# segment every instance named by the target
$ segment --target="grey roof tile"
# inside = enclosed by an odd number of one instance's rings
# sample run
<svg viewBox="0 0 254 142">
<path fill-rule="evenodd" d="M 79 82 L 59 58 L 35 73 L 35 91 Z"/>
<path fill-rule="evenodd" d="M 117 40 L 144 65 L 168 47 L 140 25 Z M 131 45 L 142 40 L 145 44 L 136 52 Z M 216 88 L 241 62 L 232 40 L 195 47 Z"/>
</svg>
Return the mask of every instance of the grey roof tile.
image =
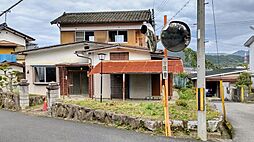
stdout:
<svg viewBox="0 0 254 142">
<path fill-rule="evenodd" d="M 65 13 L 51 22 L 51 24 L 58 24 L 56 23 L 65 24 L 87 24 L 106 23 L 117 23 L 136 22 L 141 22 L 145 21 L 150 22 L 151 20 L 151 11 L 149 10 L 138 10 L 136 11 L 117 11 L 97 12 L 92 12 L 72 13 Z"/>
</svg>

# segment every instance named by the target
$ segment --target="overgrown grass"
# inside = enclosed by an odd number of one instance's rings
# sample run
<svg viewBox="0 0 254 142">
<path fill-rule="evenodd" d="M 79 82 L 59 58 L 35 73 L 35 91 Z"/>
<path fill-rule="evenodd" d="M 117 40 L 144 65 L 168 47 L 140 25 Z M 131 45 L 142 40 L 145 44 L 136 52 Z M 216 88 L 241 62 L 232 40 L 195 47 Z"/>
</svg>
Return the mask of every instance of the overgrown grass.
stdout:
<svg viewBox="0 0 254 142">
<path fill-rule="evenodd" d="M 38 96 L 44 96 L 41 94 L 29 94 L 29 97 Z"/>
<path fill-rule="evenodd" d="M 148 118 L 150 119 L 163 120 L 164 118 L 163 104 L 159 101 L 125 101 L 125 102 L 118 100 L 120 101 L 105 101 L 101 103 L 98 101 L 90 99 L 84 99 L 86 100 L 78 101 L 66 101 L 66 103 L 74 104 L 91 108 L 92 109 L 98 109 L 113 112 L 120 114 L 123 114 L 136 117 Z M 170 119 L 179 120 L 196 120 L 197 115 L 195 114 L 197 113 L 196 108 L 196 104 L 194 100 L 185 100 L 187 104 L 186 106 L 176 105 L 176 103 L 170 103 L 169 105 L 170 115 Z M 208 105 L 207 114 L 207 119 L 212 119 L 218 116 L 219 114 L 218 112 L 211 110 L 209 106 Z"/>
<path fill-rule="evenodd" d="M 179 89 L 178 94 L 179 92 L 179 99 L 188 100 L 195 100 L 195 89 L 193 88 L 181 88 L 183 89 Z"/>
</svg>

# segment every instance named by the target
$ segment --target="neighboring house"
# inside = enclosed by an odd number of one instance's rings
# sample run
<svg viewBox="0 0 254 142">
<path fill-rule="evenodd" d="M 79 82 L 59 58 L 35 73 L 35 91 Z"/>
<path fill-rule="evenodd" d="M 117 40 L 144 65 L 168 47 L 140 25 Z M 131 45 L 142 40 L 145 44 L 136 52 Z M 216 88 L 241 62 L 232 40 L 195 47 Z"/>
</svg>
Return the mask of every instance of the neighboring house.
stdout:
<svg viewBox="0 0 254 142">
<path fill-rule="evenodd" d="M 252 36 L 245 42 L 244 46 L 248 47 L 249 49 L 249 69 L 252 74 L 252 82 L 253 82 L 252 86 L 254 89 L 254 36 Z"/>
<path fill-rule="evenodd" d="M 240 73 L 248 71 L 245 69 L 240 69 L 230 68 L 226 68 L 228 69 L 223 69 L 215 71 L 206 71 L 206 87 L 207 93 L 206 91 L 207 96 L 213 96 L 220 97 L 220 80 L 224 81 L 223 82 L 224 90 L 224 98 L 230 100 L 232 100 L 233 90 L 236 86 L 235 84 L 240 74 Z M 197 75 L 195 72 L 194 74 L 190 74 L 189 78 L 194 82 L 194 83 L 196 87 Z"/>
<path fill-rule="evenodd" d="M 17 55 L 17 56 L 11 53 L 14 52 L 21 51 L 26 49 L 26 45 L 31 42 L 35 40 L 35 39 L 14 29 L 11 28 L 5 23 L 1 24 L 0 25 L 0 62 L 4 62 L 5 61 L 10 62 L 14 62 L 23 63 L 25 58 L 24 55 Z"/>
<path fill-rule="evenodd" d="M 60 83 L 60 95 L 81 95 L 98 98 L 100 97 L 100 73 L 103 72 L 103 98 L 122 98 L 124 93 L 126 99 L 143 99 L 155 96 L 160 96 L 162 80 L 162 64 L 161 59 L 163 52 L 159 51 L 151 54 L 145 46 L 145 38 L 140 32 L 140 28 L 143 22 L 148 22 L 153 23 L 151 10 L 140 11 L 124 11 L 102 12 L 80 13 L 66 13 L 50 23 L 57 24 L 60 28 L 61 44 L 57 45 L 33 49 L 17 52 L 18 55 L 26 55 L 26 76 L 30 84 L 30 93 L 37 94 L 46 94 L 46 85 L 51 81 L 55 81 Z M 177 58 L 170 58 L 168 65 L 170 73 L 178 73 L 183 72 L 183 65 L 181 59 Z M 105 59 L 101 64 L 98 58 L 98 53 L 103 53 L 107 55 Z M 172 92 L 172 76 L 171 76 L 169 85 Z"/>
</svg>

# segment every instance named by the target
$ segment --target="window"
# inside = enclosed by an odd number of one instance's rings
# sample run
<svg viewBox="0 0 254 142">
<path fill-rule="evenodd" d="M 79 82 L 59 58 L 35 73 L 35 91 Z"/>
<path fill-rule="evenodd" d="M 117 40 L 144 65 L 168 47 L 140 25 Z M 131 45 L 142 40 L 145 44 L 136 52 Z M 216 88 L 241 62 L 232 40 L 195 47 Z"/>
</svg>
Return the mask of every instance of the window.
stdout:
<svg viewBox="0 0 254 142">
<path fill-rule="evenodd" d="M 56 82 L 56 68 L 54 67 L 49 67 L 37 66 L 39 67 L 34 67 L 35 81 L 35 82 L 46 83 L 54 81 Z"/>
<path fill-rule="evenodd" d="M 110 56 L 110 60 L 129 60 L 129 52 L 118 52 L 112 53 L 111 51 Z"/>
<path fill-rule="evenodd" d="M 108 32 L 109 36 L 109 42 L 115 42 L 120 43 L 127 42 L 127 31 L 110 31 Z"/>
<path fill-rule="evenodd" d="M 94 41 L 94 32 L 90 32 L 80 31 L 76 31 L 75 37 L 75 41 L 77 42 L 86 40 L 87 41 Z"/>
<path fill-rule="evenodd" d="M 83 41 L 84 41 L 84 32 L 82 31 L 77 31 L 75 36 L 75 40 L 76 42 Z"/>
<path fill-rule="evenodd" d="M 94 41 L 94 32 L 85 32 L 85 40 L 88 41 Z"/>
</svg>

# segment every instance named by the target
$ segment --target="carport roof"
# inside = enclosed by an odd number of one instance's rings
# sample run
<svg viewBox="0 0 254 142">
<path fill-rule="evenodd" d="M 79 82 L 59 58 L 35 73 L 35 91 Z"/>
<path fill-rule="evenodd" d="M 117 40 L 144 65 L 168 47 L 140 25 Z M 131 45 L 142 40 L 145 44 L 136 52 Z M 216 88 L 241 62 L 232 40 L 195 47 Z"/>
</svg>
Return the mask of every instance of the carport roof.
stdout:
<svg viewBox="0 0 254 142">
<path fill-rule="evenodd" d="M 138 73 L 147 74 L 158 74 L 162 73 L 162 61 L 156 60 L 136 61 L 132 61 L 126 60 L 128 61 L 103 61 L 103 62 L 98 64 L 91 70 L 90 75 L 93 74 L 101 73 L 101 65 L 102 67 L 102 73 L 105 74 L 140 74 Z M 168 63 L 168 69 L 169 73 L 174 73 L 174 74 L 183 72 L 183 65 L 181 60 L 169 60 Z"/>
</svg>

